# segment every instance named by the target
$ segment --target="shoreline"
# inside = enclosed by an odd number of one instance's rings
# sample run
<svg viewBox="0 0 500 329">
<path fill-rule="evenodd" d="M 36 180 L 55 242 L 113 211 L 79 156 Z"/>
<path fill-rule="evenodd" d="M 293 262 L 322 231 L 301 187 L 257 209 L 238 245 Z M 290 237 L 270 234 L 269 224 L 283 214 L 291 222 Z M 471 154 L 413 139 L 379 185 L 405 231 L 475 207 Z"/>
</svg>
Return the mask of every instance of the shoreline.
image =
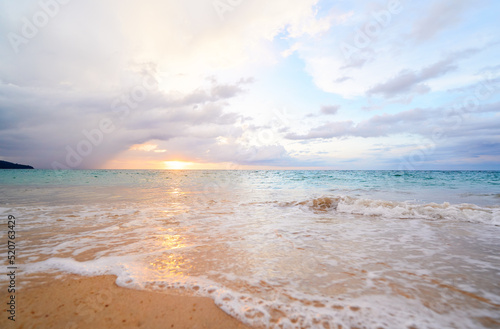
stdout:
<svg viewBox="0 0 500 329">
<path fill-rule="evenodd" d="M 0 328 L 61 328 L 65 329 L 88 328 L 182 328 L 213 329 L 224 328 L 247 329 L 251 328 L 227 314 L 216 306 L 213 300 L 207 297 L 188 296 L 130 289 L 116 285 L 116 276 L 108 275 L 91 277 L 72 276 L 59 281 L 53 280 L 48 284 L 26 286 L 16 292 L 16 322 L 7 319 L 6 307 L 2 307 L 2 315 L 0 319 Z M 1 287 L 2 305 L 8 299 L 7 288 Z"/>
</svg>

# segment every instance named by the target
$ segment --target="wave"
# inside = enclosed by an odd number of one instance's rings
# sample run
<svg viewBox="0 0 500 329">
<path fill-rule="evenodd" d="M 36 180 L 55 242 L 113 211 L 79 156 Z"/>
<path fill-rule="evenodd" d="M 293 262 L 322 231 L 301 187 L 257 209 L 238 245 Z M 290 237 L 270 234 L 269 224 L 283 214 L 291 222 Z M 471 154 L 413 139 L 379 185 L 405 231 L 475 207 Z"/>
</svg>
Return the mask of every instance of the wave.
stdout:
<svg viewBox="0 0 500 329">
<path fill-rule="evenodd" d="M 116 256 L 78 262 L 71 258 L 51 258 L 37 263 L 25 265 L 24 272 L 30 274 L 56 272 L 64 272 L 86 276 L 115 275 L 117 286 L 141 290 L 165 292 L 172 288 L 193 294 L 210 298 L 224 311 L 250 326 L 257 328 L 308 328 L 312 329 L 329 328 L 401 328 L 404 322 L 408 328 L 467 328 L 476 327 L 475 323 L 464 317 L 460 310 L 451 310 L 445 313 L 436 311 L 431 307 L 422 305 L 418 298 L 409 298 L 403 295 L 376 295 L 368 294 L 350 298 L 338 297 L 300 292 L 292 287 L 283 287 L 275 282 L 238 277 L 245 286 L 266 291 L 267 297 L 249 292 L 240 292 L 204 277 L 158 277 L 152 276 L 144 277 L 144 269 L 140 257 Z M 470 306 L 467 310 L 469 316 L 479 313 L 484 316 L 495 317 L 495 312 Z M 377 278 L 377 273 L 371 272 L 371 278 Z M 461 319 L 464 323 L 457 323 L 455 319 Z"/>
<path fill-rule="evenodd" d="M 500 226 L 500 206 L 483 207 L 473 204 L 451 204 L 447 202 L 440 204 L 435 203 L 419 204 L 412 203 L 408 201 L 404 202 L 366 199 L 347 196 L 323 196 L 318 198 L 303 201 L 281 202 L 278 206 L 287 207 L 306 207 L 315 212 L 333 212 L 337 213 L 389 218 L 408 219 L 447 220 L 455 220 L 476 223 L 482 223 Z"/>
</svg>

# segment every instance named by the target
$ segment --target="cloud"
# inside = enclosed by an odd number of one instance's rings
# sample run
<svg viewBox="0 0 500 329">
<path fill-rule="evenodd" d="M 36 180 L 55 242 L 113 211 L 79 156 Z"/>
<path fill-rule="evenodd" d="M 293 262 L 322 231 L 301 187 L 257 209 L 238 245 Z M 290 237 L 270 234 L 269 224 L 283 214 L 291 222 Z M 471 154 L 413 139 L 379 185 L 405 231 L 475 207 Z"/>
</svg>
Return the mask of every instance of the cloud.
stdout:
<svg viewBox="0 0 500 329">
<path fill-rule="evenodd" d="M 280 145 L 244 145 L 240 143 L 236 143 L 234 138 L 229 137 L 220 138 L 207 138 L 190 136 L 188 137 L 178 137 L 164 141 L 159 140 L 155 140 L 151 142 L 160 147 L 168 152 L 157 153 L 149 152 L 147 155 L 142 152 L 141 156 L 157 162 L 168 160 L 187 160 L 194 161 L 198 163 L 232 163 L 230 168 L 235 169 L 239 166 L 252 165 L 284 166 L 296 164 L 298 162 L 289 156 L 285 148 Z M 137 149 L 124 152 L 117 159 L 134 156 L 131 151 L 137 152 Z"/>
<path fill-rule="evenodd" d="M 41 168 L 50 168 L 53 161 L 65 162 L 69 147 L 74 151 L 88 139 L 82 132 L 98 130 L 101 120 L 111 120 L 116 130 L 104 135 L 102 144 L 96 145 L 77 167 L 98 167 L 132 146 L 154 140 L 166 143 L 183 140 L 187 144 L 205 145 L 195 148 L 203 161 L 218 160 L 216 149 L 221 148 L 217 143 L 218 136 L 229 136 L 228 150 L 236 151 L 242 142 L 238 140 L 244 132 L 240 125 L 249 118 L 230 110 L 230 101 L 245 94 L 246 86 L 253 83 L 253 65 L 268 65 L 278 60 L 280 51 L 269 46 L 276 36 L 291 38 L 313 37 L 327 31 L 333 18 L 327 15 L 317 19 L 314 7 L 318 0 L 246 1 L 236 5 L 221 18 L 211 1 L 188 0 L 180 2 L 149 0 L 139 5 L 132 1 L 73 1 L 58 7 L 46 24 L 34 28 L 28 37 L 25 32 L 34 24 L 34 17 L 46 11 L 40 1 L 29 0 L 22 3 L 0 2 L 0 11 L 5 19 L 0 20 L 0 34 L 7 36 L 17 35 L 27 40 L 17 44 L 10 37 L 0 38 L 0 154 L 7 159 L 20 159 Z M 271 161 L 270 157 L 283 158 L 284 147 L 260 145 L 257 159 Z M 194 157 L 189 148 L 179 150 Z M 155 88 L 143 88 L 147 83 Z"/>
<path fill-rule="evenodd" d="M 348 2 L 320 3 L 316 0 L 230 1 L 232 8 L 221 17 L 210 1 L 187 0 L 182 2 L 149 0 L 139 5 L 131 0 L 72 1 L 60 6 L 56 14 L 14 50 L 10 37 L 14 32 L 22 36 L 27 23 L 33 24 L 33 17 L 43 9 L 40 0 L 0 1 L 0 59 L 0 156 L 16 162 L 33 164 L 41 168 L 50 168 L 53 161 L 67 163 L 68 148 L 75 151 L 93 148 L 76 167 L 96 168 L 128 152 L 136 152 L 158 161 L 178 158 L 204 162 L 231 161 L 248 164 L 299 164 L 290 154 L 299 155 L 303 161 L 325 165 L 336 159 L 323 154 L 325 145 L 334 142 L 354 158 L 363 158 L 352 139 L 371 140 L 406 134 L 429 138 L 434 127 L 455 124 L 446 114 L 447 106 L 458 91 L 465 97 L 474 94 L 484 81 L 477 72 L 486 70 L 492 74 L 487 83 L 498 83 L 498 66 L 494 63 L 499 48 L 494 48 L 494 21 L 489 15 L 497 5 L 477 7 L 480 16 L 463 14 L 472 2 L 460 0 L 455 8 L 446 1 L 405 3 L 401 12 L 392 16 L 375 37 L 359 47 L 359 56 L 347 61 L 338 47 L 344 41 L 355 45 L 351 37 L 377 18 L 386 3 Z M 472 137 L 476 128 L 484 145 L 496 137 L 497 107 L 496 98 L 486 105 L 483 98 L 479 108 L 461 113 L 460 118 L 464 136 Z M 276 107 L 292 109 L 291 114 L 277 125 L 257 114 Z M 109 119 L 114 129 L 100 138 L 97 130 Z M 153 151 L 131 150 L 132 145 L 158 145 Z M 460 139 L 460 130 L 446 130 L 451 143 Z M 278 91 L 274 86 L 292 86 L 298 95 Z M 90 134 L 103 142 L 91 144 Z M 435 108 L 421 108 L 431 100 Z M 309 108 L 317 109 L 314 114 L 306 115 Z M 270 131 L 273 138 L 260 138 Z M 311 160 L 313 154 L 324 158 Z"/>
<path fill-rule="evenodd" d="M 3 60 L 0 68 L 1 80 L 19 85 L 57 85 L 64 83 L 75 88 L 98 89 L 115 86 L 122 74 L 130 65 L 148 63 L 156 64 L 166 77 L 178 77 L 179 73 L 194 79 L 198 74 L 207 75 L 214 70 L 238 67 L 250 62 L 274 62 L 276 53 L 269 57 L 268 41 L 284 31 L 287 36 L 315 35 L 329 28 L 329 18 L 316 19 L 313 6 L 318 0 L 278 0 L 271 3 L 261 0 L 240 3 L 221 20 L 211 1 L 188 0 L 180 2 L 167 2 L 159 0 L 149 0 L 139 6 L 133 1 L 110 0 L 105 2 L 94 0 L 82 2 L 72 2 L 61 6 L 45 26 L 35 27 L 36 34 L 23 37 L 26 24 L 33 25 L 33 17 L 45 11 L 38 1 L 29 0 L 22 3 L 0 2 L 0 10 L 7 18 L 0 23 L 2 35 L 13 33 L 28 40 L 14 48 L 8 38 L 0 38 L 0 56 Z"/>
<path fill-rule="evenodd" d="M 471 5 L 477 5 L 477 2 L 468 0 L 456 0 L 454 1 L 436 1 L 433 5 L 426 13 L 413 23 L 413 28 L 411 32 L 411 37 L 420 42 L 433 38 L 441 32 L 447 29 L 457 25 L 461 22 L 462 16 L 466 10 L 470 10 Z"/>
<path fill-rule="evenodd" d="M 316 139 L 320 138 L 324 139 L 336 137 L 352 136 L 351 130 L 352 131 L 355 124 L 351 121 L 344 121 L 340 122 L 334 122 L 328 123 L 312 129 L 305 135 L 301 135 L 294 133 L 290 133 L 285 136 L 285 138 L 293 140 Z"/>
<path fill-rule="evenodd" d="M 393 115 L 386 114 L 380 115 L 376 115 L 369 119 L 361 121 L 357 124 L 350 120 L 346 121 L 330 122 L 320 126 L 311 129 L 307 134 L 301 135 L 290 133 L 285 136 L 285 138 L 296 140 L 341 138 L 352 137 L 381 137 L 404 132 L 411 132 L 414 125 L 425 121 L 432 120 L 431 117 L 435 116 L 433 111 L 420 109 L 404 111 Z"/>
<path fill-rule="evenodd" d="M 326 106 L 322 106 L 320 111 L 321 111 L 322 114 L 331 115 L 335 115 L 338 111 L 340 109 L 340 105 L 330 105 Z"/>
<path fill-rule="evenodd" d="M 296 43 L 291 46 L 291 47 L 286 50 L 282 52 L 281 53 L 282 56 L 286 58 L 287 57 L 288 57 L 298 50 L 300 48 L 300 44 L 298 43 Z"/>
<path fill-rule="evenodd" d="M 242 92 L 240 86 L 250 81 L 246 80 L 231 84 L 217 84 L 213 82 L 205 88 L 198 88 L 191 93 L 184 95 L 166 93 L 158 90 L 150 91 L 143 100 L 131 103 L 132 107 L 117 107 L 118 111 L 112 111 L 112 103 L 130 95 L 131 91 L 113 96 L 89 95 L 85 97 L 76 93 L 66 93 L 64 89 L 55 89 L 45 90 L 15 87 L 11 85 L 0 84 L 0 98 L 5 99 L 0 108 L 0 116 L 2 124 L 0 128 L 0 154 L 8 159 L 23 158 L 38 168 L 50 168 L 55 160 L 64 165 L 67 161 L 68 148 L 77 152 L 81 143 L 88 144 L 90 131 L 101 136 L 102 142 L 92 147 L 92 152 L 82 157 L 84 161 L 77 165 L 81 168 L 98 167 L 121 152 L 128 149 L 135 144 L 141 144 L 153 139 L 163 141 L 178 138 L 204 139 L 216 143 L 215 138 L 227 134 L 230 129 L 234 135 L 241 135 L 241 131 L 231 127 L 240 120 L 245 120 L 238 114 L 225 111 L 227 101 Z M 115 128 L 111 133 L 96 133 L 102 120 L 109 120 Z"/>
<path fill-rule="evenodd" d="M 388 9 L 383 7 L 385 3 L 368 3 L 364 1 L 337 5 L 337 9 L 342 8 L 344 12 L 355 9 L 349 19 L 339 25 L 332 27 L 319 42 L 313 38 L 302 38 L 297 41 L 302 45 L 296 51 L 297 56 L 304 60 L 306 71 L 321 90 L 350 99 L 366 96 L 369 91 L 380 91 L 379 95 L 390 97 L 393 93 L 399 93 L 398 97 L 405 101 L 424 96 L 431 91 L 444 90 L 455 87 L 461 81 L 466 81 L 472 71 L 482 67 L 481 61 L 491 63 L 498 50 L 490 46 L 498 38 L 490 32 L 494 22 L 489 19 L 491 13 L 498 9 L 496 4 L 484 1 L 478 2 L 459 0 L 455 8 L 455 3 L 450 1 L 407 3 L 401 2 L 401 11 L 384 21 L 380 19 L 380 13 Z M 421 72 L 423 68 L 431 69 L 434 64 L 440 64 L 443 69 L 448 68 L 448 71 L 440 75 L 435 72 Z M 348 43 L 354 53 L 347 59 L 340 47 Z M 458 57 L 462 49 L 474 51 L 467 56 Z M 395 83 L 402 82 L 401 87 L 389 84 L 393 79 Z M 377 32 L 366 32 L 367 27 L 373 27 Z M 465 63 L 459 63 L 458 59 L 471 58 Z M 456 52 L 457 58 L 448 55 L 449 52 Z M 448 67 L 445 62 L 446 58 L 452 61 Z M 415 43 L 417 36 L 420 41 Z"/>
<path fill-rule="evenodd" d="M 321 115 L 336 115 L 341 106 L 339 105 L 324 105 L 320 107 L 320 109 L 319 114 L 314 113 L 310 113 L 305 116 L 305 118 L 312 118 L 317 117 Z M 281 129 L 282 132 L 287 131 L 290 129 L 287 127 L 285 127 Z"/>
<path fill-rule="evenodd" d="M 423 145 L 417 145 L 411 148 L 410 156 L 397 159 L 387 160 L 397 164 L 404 164 L 403 168 L 407 168 L 424 170 L 428 169 L 461 170 L 466 169 L 497 170 L 500 157 L 496 151 L 500 146 L 500 139 L 485 141 L 483 137 L 473 137 L 456 140 L 452 143 L 443 143 Z"/>
<path fill-rule="evenodd" d="M 157 162 L 176 159 L 183 159 L 206 163 L 232 162 L 244 165 L 285 165 L 294 161 L 283 146 L 241 143 L 245 134 L 255 134 L 260 128 L 247 123 L 250 118 L 227 110 L 229 100 L 245 92 L 241 87 L 252 83 L 252 78 L 245 78 L 233 83 L 220 83 L 210 78 L 207 86 L 197 88 L 186 95 L 178 92 L 169 93 L 159 90 L 151 90 L 143 100 L 135 103 L 129 108 L 115 112 L 111 108 L 114 101 L 129 97 L 135 87 L 115 96 L 88 95 L 84 97 L 77 94 L 66 94 L 64 90 L 45 90 L 22 88 L 0 83 L 0 99 L 9 100 L 0 106 L 0 116 L 2 124 L 0 131 L 0 153 L 4 159 L 22 159 L 38 168 L 52 168 L 55 161 L 60 167 L 81 168 L 98 168 L 116 160 L 138 157 Z M 110 120 L 114 128 L 110 133 L 99 133 L 99 122 L 104 119 Z M 87 154 L 84 146 L 94 139 L 103 139 Z M 221 144 L 221 136 L 225 142 Z"/>
<path fill-rule="evenodd" d="M 443 75 L 449 72 L 457 69 L 457 66 L 451 63 L 446 59 L 433 64 L 418 71 L 418 72 L 406 70 L 399 72 L 399 74 L 385 82 L 377 85 L 367 91 L 368 94 L 380 94 L 387 98 L 390 98 L 401 94 L 418 93 L 420 94 L 429 92 L 430 88 L 422 82 L 424 82 Z"/>
<path fill-rule="evenodd" d="M 352 120 L 344 121 L 330 122 L 311 129 L 305 134 L 288 133 L 285 138 L 292 140 L 326 139 L 356 137 L 370 138 L 385 137 L 400 134 L 413 134 L 428 138 L 432 138 L 438 131 L 445 134 L 447 138 L 458 138 L 462 136 L 483 136 L 487 140 L 500 136 L 500 132 L 494 128 L 500 125 L 500 116 L 491 115 L 500 112 L 500 104 L 496 102 L 483 105 L 473 113 L 468 112 L 464 109 L 454 110 L 442 108 L 430 108 L 426 109 L 418 108 L 404 111 L 394 114 L 375 115 L 356 124 Z M 471 115 L 478 112 L 491 114 L 485 117 L 476 117 Z"/>
<path fill-rule="evenodd" d="M 334 80 L 334 82 L 339 83 L 341 83 L 348 80 L 353 79 L 350 77 L 344 76 L 339 78 L 338 78 Z"/>
<path fill-rule="evenodd" d="M 403 94 L 409 95 L 414 94 L 422 94 L 430 91 L 430 87 L 424 83 L 424 82 L 443 76 L 448 73 L 455 71 L 459 68 L 456 63 L 460 60 L 466 59 L 485 50 L 490 47 L 495 45 L 497 43 L 495 42 L 485 44 L 482 48 L 467 48 L 449 53 L 445 58 L 436 62 L 417 71 L 412 71 L 407 69 L 400 71 L 397 75 L 382 83 L 378 84 L 367 91 L 367 95 L 374 94 L 380 94 L 387 98 L 394 97 Z"/>
</svg>

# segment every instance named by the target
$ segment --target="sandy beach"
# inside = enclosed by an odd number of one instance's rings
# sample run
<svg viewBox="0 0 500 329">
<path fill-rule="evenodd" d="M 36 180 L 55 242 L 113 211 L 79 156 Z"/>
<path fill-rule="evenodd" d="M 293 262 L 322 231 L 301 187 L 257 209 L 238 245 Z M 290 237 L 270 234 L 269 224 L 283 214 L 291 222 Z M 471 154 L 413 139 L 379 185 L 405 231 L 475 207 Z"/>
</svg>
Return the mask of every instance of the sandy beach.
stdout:
<svg viewBox="0 0 500 329">
<path fill-rule="evenodd" d="M 0 328 L 62 328 L 66 329 L 87 328 L 196 328 L 202 329 L 219 328 L 249 328 L 219 309 L 210 298 L 183 296 L 180 292 L 171 294 L 143 291 L 119 287 L 115 283 L 116 277 L 112 276 L 84 277 L 73 276 L 61 281 L 54 280 L 52 283 L 27 287 L 16 292 L 17 310 L 15 323 L 7 319 L 8 315 L 4 312 L 0 319 Z M 2 304 L 8 299 L 6 287 L 1 287 Z"/>
</svg>

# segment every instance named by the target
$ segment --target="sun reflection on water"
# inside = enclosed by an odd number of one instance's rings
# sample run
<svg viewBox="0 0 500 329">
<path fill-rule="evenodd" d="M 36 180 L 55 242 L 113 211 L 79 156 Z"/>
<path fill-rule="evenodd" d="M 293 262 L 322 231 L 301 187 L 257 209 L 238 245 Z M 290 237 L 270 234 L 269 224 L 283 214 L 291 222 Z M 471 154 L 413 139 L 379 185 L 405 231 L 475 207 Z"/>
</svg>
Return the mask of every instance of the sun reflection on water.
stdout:
<svg viewBox="0 0 500 329">
<path fill-rule="evenodd" d="M 171 254 L 164 257 L 165 258 L 158 259 L 150 263 L 150 264 L 157 272 L 162 278 L 177 278 L 186 276 L 189 273 L 185 272 L 192 267 L 189 262 L 184 256 L 176 254 Z"/>
<path fill-rule="evenodd" d="M 169 250 L 177 249 L 186 247 L 186 243 L 183 243 L 184 239 L 185 238 L 180 235 L 162 235 L 159 239 L 162 246 Z"/>
<path fill-rule="evenodd" d="M 157 242 L 160 250 L 166 251 L 149 263 L 150 266 L 161 279 L 172 278 L 180 278 L 188 275 L 187 271 L 192 267 L 189 260 L 185 256 L 171 251 L 184 248 L 188 245 L 185 242 L 185 237 L 178 234 L 164 234 L 157 236 Z"/>
</svg>

